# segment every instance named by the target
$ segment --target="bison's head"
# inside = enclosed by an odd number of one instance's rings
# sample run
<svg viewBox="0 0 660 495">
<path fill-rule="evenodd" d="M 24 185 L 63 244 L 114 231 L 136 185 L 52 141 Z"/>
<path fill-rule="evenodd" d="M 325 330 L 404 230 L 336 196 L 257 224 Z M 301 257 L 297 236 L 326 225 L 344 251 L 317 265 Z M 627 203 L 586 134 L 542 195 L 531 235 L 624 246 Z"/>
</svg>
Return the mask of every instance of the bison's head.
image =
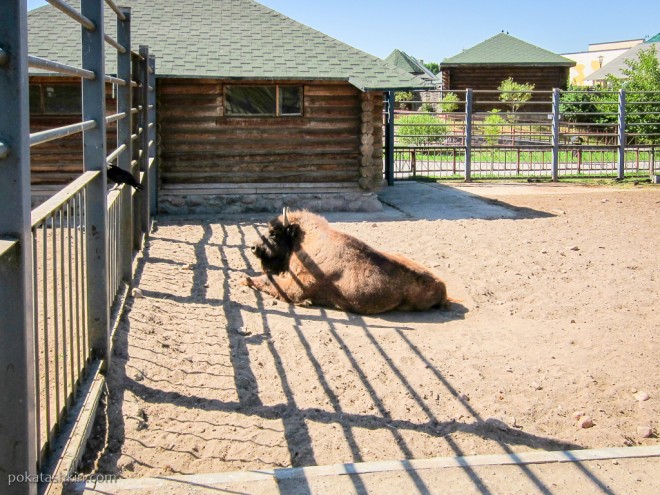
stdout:
<svg viewBox="0 0 660 495">
<path fill-rule="evenodd" d="M 260 259 L 264 272 L 272 274 L 278 274 L 284 272 L 288 267 L 290 256 L 295 247 L 300 229 L 298 225 L 289 223 L 287 216 L 287 209 L 285 208 L 282 219 L 277 218 L 269 222 L 268 231 L 266 235 L 261 235 L 259 240 L 252 245 L 251 250 L 256 257 Z"/>
</svg>

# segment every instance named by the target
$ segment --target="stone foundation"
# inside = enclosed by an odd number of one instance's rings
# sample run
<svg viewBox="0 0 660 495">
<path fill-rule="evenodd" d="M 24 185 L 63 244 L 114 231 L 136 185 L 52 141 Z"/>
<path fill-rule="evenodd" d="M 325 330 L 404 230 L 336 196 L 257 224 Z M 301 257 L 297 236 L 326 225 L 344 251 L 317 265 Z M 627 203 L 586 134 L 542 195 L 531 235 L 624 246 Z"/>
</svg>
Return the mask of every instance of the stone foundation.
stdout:
<svg viewBox="0 0 660 495">
<path fill-rule="evenodd" d="M 383 210 L 383 206 L 375 192 L 346 191 L 330 193 L 296 192 L 291 193 L 283 192 L 251 194 L 169 194 L 161 192 L 159 196 L 159 213 L 170 214 L 190 214 L 209 213 L 213 214 L 252 213 L 280 213 L 285 206 L 294 209 L 305 209 L 316 212 L 333 212 L 337 211 L 356 212 L 375 212 Z"/>
</svg>

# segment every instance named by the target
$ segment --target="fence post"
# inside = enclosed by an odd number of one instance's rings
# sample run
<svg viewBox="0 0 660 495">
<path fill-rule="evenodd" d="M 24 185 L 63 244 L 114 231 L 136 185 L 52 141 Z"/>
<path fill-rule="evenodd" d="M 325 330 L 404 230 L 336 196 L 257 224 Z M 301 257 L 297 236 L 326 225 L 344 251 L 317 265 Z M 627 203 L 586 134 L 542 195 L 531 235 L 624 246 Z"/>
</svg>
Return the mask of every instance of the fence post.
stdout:
<svg viewBox="0 0 660 495">
<path fill-rule="evenodd" d="M 560 92 L 559 88 L 553 88 L 552 97 L 552 124 L 551 128 L 552 140 L 552 161 L 551 166 L 552 182 L 558 182 L 559 158 L 560 130 Z"/>
<path fill-rule="evenodd" d="M 27 9 L 24 0 L 3 0 L 0 4 L 0 31 L 2 38 L 0 48 L 0 98 L 3 116 L 0 120 L 0 204 L 3 213 L 0 217 L 0 395 L 2 402 L 0 409 L 0 492 L 10 494 L 36 494 L 38 483 L 10 483 L 10 476 L 37 476 L 37 441 L 35 433 L 35 396 L 32 279 L 32 262 L 29 135 L 29 112 L 27 56 Z"/>
<path fill-rule="evenodd" d="M 143 183 L 144 188 L 142 192 L 143 196 L 140 202 L 141 210 L 140 212 L 142 233 L 147 237 L 150 227 L 150 204 L 151 186 L 149 164 L 149 93 L 150 89 L 149 66 L 149 51 L 147 45 L 140 45 L 139 50 L 140 59 L 139 68 L 139 76 L 141 85 L 140 92 L 140 100 L 142 107 L 140 114 L 140 125 L 141 129 L 140 140 L 140 148 L 139 171 L 145 174 Z"/>
<path fill-rule="evenodd" d="M 393 91 L 388 91 L 386 94 L 386 110 L 385 143 L 385 168 L 386 178 L 388 186 L 392 186 L 394 183 L 394 117 L 395 95 Z"/>
<path fill-rule="evenodd" d="M 618 159 L 617 176 L 621 181 L 624 177 L 625 156 L 626 134 L 625 130 L 626 124 L 626 100 L 625 89 L 619 89 L 618 106 Z"/>
<path fill-rule="evenodd" d="M 150 214 L 152 215 L 157 212 L 158 198 L 158 175 L 157 152 L 157 137 L 156 128 L 157 124 L 156 111 L 157 100 L 155 70 L 155 55 L 149 55 L 148 66 L 148 79 L 150 89 L 148 95 L 148 128 L 149 144 L 148 161 L 151 165 L 150 176 L 149 174 L 150 182 L 149 198 L 150 204 Z"/>
<path fill-rule="evenodd" d="M 472 125 L 473 91 L 471 88 L 467 88 L 465 96 L 465 182 L 471 182 L 471 178 L 472 138 Z"/>
<path fill-rule="evenodd" d="M 132 149 L 133 143 L 131 138 L 132 128 L 132 88 L 131 84 L 132 78 L 131 43 L 131 9 L 126 7 L 119 7 L 125 19 L 117 18 L 117 42 L 126 49 L 125 53 L 117 52 L 117 77 L 127 82 L 126 86 L 118 86 L 117 93 L 117 112 L 126 114 L 125 118 L 118 121 L 117 128 L 117 146 L 126 145 L 125 151 L 119 155 L 117 165 L 124 170 L 131 172 Z M 122 279 L 130 283 L 132 279 L 132 250 L 133 242 L 132 238 L 133 230 L 132 200 L 131 196 L 133 192 L 131 186 L 125 185 L 120 199 L 121 215 L 120 225 L 121 261 L 121 267 Z"/>
<path fill-rule="evenodd" d="M 84 69 L 94 72 L 96 77 L 92 80 L 84 79 L 82 83 L 82 107 L 83 120 L 94 120 L 97 126 L 83 132 L 83 150 L 84 170 L 101 172 L 88 186 L 86 207 L 87 275 L 88 306 L 87 311 L 90 336 L 90 346 L 94 358 L 109 360 L 109 317 L 108 296 L 107 215 L 107 173 L 106 160 L 107 154 L 105 112 L 105 90 L 103 0 L 83 0 L 81 4 L 81 14 L 91 20 L 95 26 L 93 31 L 82 26 L 82 64 Z"/>
</svg>

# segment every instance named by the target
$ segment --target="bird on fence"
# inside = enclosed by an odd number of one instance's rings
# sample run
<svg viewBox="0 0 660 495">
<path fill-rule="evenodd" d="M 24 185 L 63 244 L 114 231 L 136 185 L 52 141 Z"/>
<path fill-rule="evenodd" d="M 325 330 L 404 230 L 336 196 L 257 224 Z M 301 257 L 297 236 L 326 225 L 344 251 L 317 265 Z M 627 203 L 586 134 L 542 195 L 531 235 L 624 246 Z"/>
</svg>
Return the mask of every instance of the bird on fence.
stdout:
<svg viewBox="0 0 660 495">
<path fill-rule="evenodd" d="M 141 191 L 143 187 L 136 179 L 131 173 L 113 164 L 109 164 L 107 171 L 107 175 L 108 179 L 118 184 L 127 184 L 131 186 L 137 190 Z"/>
</svg>

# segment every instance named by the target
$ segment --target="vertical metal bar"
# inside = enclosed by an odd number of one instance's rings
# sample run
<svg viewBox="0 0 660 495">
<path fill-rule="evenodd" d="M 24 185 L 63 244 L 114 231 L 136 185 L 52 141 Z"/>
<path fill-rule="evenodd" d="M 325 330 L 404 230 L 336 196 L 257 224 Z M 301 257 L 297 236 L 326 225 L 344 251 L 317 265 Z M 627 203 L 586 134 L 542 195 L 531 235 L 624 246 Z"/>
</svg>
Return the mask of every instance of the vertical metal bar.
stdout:
<svg viewBox="0 0 660 495">
<path fill-rule="evenodd" d="M 471 182 L 472 178 L 472 119 L 473 97 L 473 89 L 467 88 L 465 96 L 465 170 L 465 182 Z"/>
<path fill-rule="evenodd" d="M 76 333 L 76 355 L 77 365 L 76 370 L 79 381 L 81 377 L 81 350 L 80 341 L 81 321 L 80 316 L 81 310 L 82 296 L 80 288 L 81 281 L 80 272 L 81 267 L 80 260 L 80 251 L 79 238 L 82 233 L 82 223 L 80 220 L 80 191 L 74 197 L 74 236 L 74 250 L 75 254 L 74 259 L 75 275 L 76 307 L 75 323 Z"/>
<path fill-rule="evenodd" d="M 68 255 L 67 259 L 68 267 L 68 293 L 69 299 L 68 301 L 69 315 L 68 325 L 69 329 L 69 350 L 70 381 L 73 394 L 71 396 L 75 397 L 76 388 L 75 384 L 76 380 L 74 361 L 74 323 L 73 275 L 72 270 L 74 261 L 73 260 L 74 253 L 72 249 L 73 245 L 71 223 L 72 210 L 71 205 L 73 199 L 66 202 L 67 234 Z"/>
<path fill-rule="evenodd" d="M 55 407 L 55 418 L 54 423 L 57 425 L 59 421 L 60 410 L 60 377 L 59 354 L 59 308 L 57 288 L 58 260 L 57 239 L 56 212 L 51 217 L 52 264 L 52 284 L 53 318 L 53 327 L 54 333 L 53 337 L 54 349 Z"/>
<path fill-rule="evenodd" d="M 393 91 L 388 91 L 386 94 L 386 113 L 385 142 L 385 173 L 388 186 L 392 186 L 394 182 L 394 116 L 395 96 Z"/>
<path fill-rule="evenodd" d="M 552 99 L 552 123 L 551 127 L 552 145 L 552 161 L 551 165 L 552 169 L 551 173 L 553 182 L 558 182 L 559 156 L 560 125 L 560 92 L 559 88 L 553 88 Z"/>
<path fill-rule="evenodd" d="M 12 473 L 26 473 L 32 476 L 36 474 L 35 407 L 32 277 L 30 226 L 31 222 L 28 77 L 27 54 L 27 9 L 24 0 L 3 0 L 0 4 L 0 98 L 3 116 L 0 120 L 0 169 L 2 176 L 0 183 L 0 206 L 5 214 L 0 215 L 0 238 L 18 241 L 0 259 L 0 395 L 3 401 L 0 411 L 0 464 L 3 473 L 0 482 L 4 494 L 36 493 L 36 483 L 8 485 L 5 475 Z"/>
<path fill-rule="evenodd" d="M 59 283 L 62 323 L 62 357 L 63 391 L 63 408 L 66 410 L 68 406 L 68 379 L 67 330 L 66 315 L 67 311 L 65 271 L 66 261 L 65 250 L 64 208 L 60 207 L 58 215 L 59 219 L 58 227 L 60 234 L 60 285 Z"/>
<path fill-rule="evenodd" d="M 45 376 L 44 381 L 46 408 L 46 443 L 50 445 L 50 433 L 51 429 L 50 414 L 51 410 L 50 393 L 50 355 L 49 336 L 48 313 L 48 268 L 48 254 L 47 219 L 44 219 L 42 226 L 42 280 L 43 308 L 42 312 L 43 316 L 44 350 L 44 366 Z"/>
<path fill-rule="evenodd" d="M 624 179 L 626 134 L 626 98 L 625 89 L 620 89 L 618 97 L 618 157 L 617 176 L 620 180 Z"/>
<path fill-rule="evenodd" d="M 82 190 L 82 207 L 80 211 L 81 223 L 81 285 L 83 305 L 81 306 L 82 310 L 82 317 L 81 321 L 84 329 L 83 336 L 83 360 L 86 365 L 90 356 L 90 349 L 91 341 L 89 320 L 88 315 L 89 295 L 87 290 L 88 276 L 88 271 L 87 266 L 88 260 L 87 224 L 87 186 Z"/>
<path fill-rule="evenodd" d="M 133 142 L 131 138 L 133 126 L 133 115 L 131 111 L 133 100 L 133 93 L 131 84 L 132 76 L 131 31 L 131 9 L 126 7 L 119 7 L 125 20 L 117 19 L 117 41 L 127 49 L 125 53 L 118 52 L 117 61 L 118 77 L 130 83 L 123 86 L 119 86 L 117 92 L 117 113 L 126 112 L 126 117 L 118 122 L 117 137 L 117 146 L 124 144 L 128 147 L 118 158 L 117 165 L 124 170 L 131 172 L 131 163 L 133 155 Z M 120 272 L 123 280 L 130 282 L 132 278 L 132 251 L 133 241 L 132 187 L 124 186 L 121 193 L 121 209 L 120 240 L 121 263 Z"/>
<path fill-rule="evenodd" d="M 116 247 L 116 237 L 117 233 L 116 222 L 116 205 L 119 198 L 115 196 L 110 207 L 109 216 L 109 252 L 110 256 L 109 273 L 110 274 L 109 278 L 108 305 L 111 308 L 116 289 L 117 254 Z"/>
<path fill-rule="evenodd" d="M 148 128 L 149 144 L 148 161 L 151 165 L 151 169 L 149 173 L 149 191 L 150 215 L 152 215 L 157 211 L 158 193 L 158 174 L 157 151 L 157 131 L 156 99 L 157 101 L 155 70 L 155 56 L 150 53 L 148 61 L 148 79 L 150 88 L 147 101 L 148 107 Z"/>
<path fill-rule="evenodd" d="M 411 168 L 412 176 L 415 178 L 417 174 L 416 151 L 413 147 L 410 152 L 411 154 Z"/>
<path fill-rule="evenodd" d="M 84 79 L 82 84 L 83 120 L 95 120 L 96 128 L 87 130 L 83 133 L 83 155 L 85 171 L 101 171 L 100 175 L 87 186 L 88 194 L 86 203 L 87 281 L 88 304 L 87 309 L 91 346 L 94 357 L 106 360 L 106 367 L 110 358 L 109 347 L 109 311 L 107 299 L 108 281 L 107 234 L 107 170 L 105 160 L 107 155 L 105 113 L 104 31 L 103 0 L 81 0 L 81 14 L 91 20 L 97 26 L 93 32 L 82 26 L 82 64 L 84 69 L 93 71 L 96 76 L 94 80 Z"/>
<path fill-rule="evenodd" d="M 62 397 L 64 402 L 63 406 L 65 410 L 68 405 L 67 398 L 69 394 L 68 388 L 69 382 L 67 360 L 68 362 L 66 330 L 66 311 L 67 307 L 66 300 L 66 283 L 65 272 L 66 262 L 64 238 L 64 205 L 59 210 L 59 224 L 58 228 L 60 232 L 60 298 L 62 310 L 62 365 L 63 391 L 64 393 Z"/>
<path fill-rule="evenodd" d="M 148 107 L 149 97 L 149 53 L 147 45 L 140 45 L 139 52 L 141 59 L 139 66 L 140 80 L 142 84 L 141 89 L 141 98 L 142 110 L 140 113 L 140 123 L 142 130 L 140 137 L 140 148 L 141 152 L 139 170 L 144 173 L 144 179 L 142 183 L 144 187 L 140 204 L 141 206 L 141 228 L 145 238 L 148 234 L 150 227 L 150 203 L 149 199 L 151 192 L 149 173 L 149 111 Z"/>
<path fill-rule="evenodd" d="M 40 394 L 40 365 L 39 363 L 40 357 L 38 305 L 39 301 L 38 294 L 38 233 L 38 227 L 31 228 L 32 242 L 32 258 L 33 280 L 32 284 L 33 294 L 33 324 L 34 360 L 35 406 L 35 423 L 36 427 L 35 438 L 37 470 L 39 470 L 41 465 L 40 453 L 41 449 L 41 410 L 42 406 Z"/>
</svg>

